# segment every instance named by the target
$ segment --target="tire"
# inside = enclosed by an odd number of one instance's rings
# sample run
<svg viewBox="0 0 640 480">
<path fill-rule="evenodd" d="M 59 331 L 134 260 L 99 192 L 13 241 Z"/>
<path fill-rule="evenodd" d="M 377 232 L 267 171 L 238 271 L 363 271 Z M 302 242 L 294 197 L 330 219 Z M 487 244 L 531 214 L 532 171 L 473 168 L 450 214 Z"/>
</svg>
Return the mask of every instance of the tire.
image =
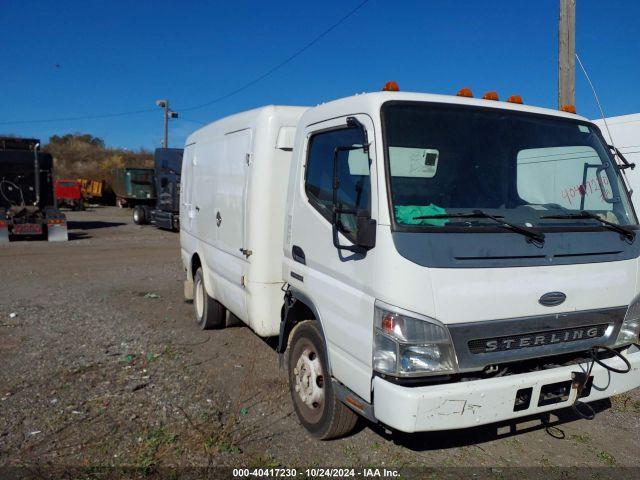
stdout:
<svg viewBox="0 0 640 480">
<path fill-rule="evenodd" d="M 150 223 L 152 218 L 152 209 L 150 206 L 144 205 L 140 207 L 142 208 L 142 210 L 144 213 L 144 217 L 145 223 Z"/>
<path fill-rule="evenodd" d="M 146 213 L 144 209 L 144 208 L 139 205 L 138 205 L 134 207 L 133 212 L 133 220 L 136 225 L 142 225 L 146 223 Z"/>
<path fill-rule="evenodd" d="M 212 329 L 219 329 L 224 328 L 226 321 L 226 309 L 222 304 L 208 295 L 205 286 L 202 268 L 198 268 L 194 277 L 193 288 L 193 302 L 196 321 L 202 330 Z"/>
<path fill-rule="evenodd" d="M 231 311 L 227 310 L 226 312 L 225 319 L 225 328 L 236 327 L 240 326 L 244 323 L 235 315 Z"/>
<path fill-rule="evenodd" d="M 296 413 L 300 422 L 309 432 L 313 436 L 322 440 L 327 440 L 343 436 L 352 431 L 356 424 L 358 415 L 338 400 L 334 393 L 331 378 L 326 365 L 328 365 L 323 335 L 316 321 L 307 320 L 296 326 L 291 339 L 288 355 L 288 365 L 289 387 Z"/>
</svg>

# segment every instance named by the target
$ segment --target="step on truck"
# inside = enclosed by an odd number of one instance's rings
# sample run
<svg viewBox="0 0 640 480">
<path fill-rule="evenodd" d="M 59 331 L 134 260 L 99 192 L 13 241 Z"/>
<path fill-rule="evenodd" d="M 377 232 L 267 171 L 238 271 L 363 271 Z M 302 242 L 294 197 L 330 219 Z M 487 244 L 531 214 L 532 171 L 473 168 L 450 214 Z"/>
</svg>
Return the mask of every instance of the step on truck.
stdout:
<svg viewBox="0 0 640 480">
<path fill-rule="evenodd" d="M 139 225 L 151 223 L 162 229 L 175 231 L 179 231 L 180 226 L 179 215 L 180 180 L 183 149 L 173 148 L 157 148 L 154 153 L 154 181 L 156 194 L 155 205 L 135 205 L 133 212 L 133 222 Z"/>
<path fill-rule="evenodd" d="M 572 407 L 578 415 L 589 418 L 596 414 L 590 403 L 636 388 L 640 383 L 638 258 L 640 253 L 637 220 L 616 159 L 606 146 L 599 127 L 575 113 L 525 106 L 517 95 L 502 103 L 494 92 L 480 99 L 464 88 L 457 96 L 382 91 L 340 99 L 311 108 L 269 106 L 230 116 L 199 129 L 187 139 L 182 168 L 180 252 L 186 273 L 185 296 L 193 299 L 196 322 L 202 328 L 224 328 L 231 312 L 262 337 L 278 336 L 277 350 L 286 365 L 292 402 L 301 424 L 317 438 L 328 439 L 349 433 L 360 415 L 393 431 L 412 432 L 467 428 Z M 598 193 L 588 189 L 588 183 L 598 184 Z M 566 187 L 581 186 L 572 194 Z"/>
<path fill-rule="evenodd" d="M 52 241 L 68 241 L 66 217 L 56 207 L 54 195 L 53 170 L 53 160 L 50 154 L 41 152 L 39 140 L 35 139 L 8 137 L 0 137 L 0 243 L 5 243 L 17 238 L 43 238 Z"/>
</svg>

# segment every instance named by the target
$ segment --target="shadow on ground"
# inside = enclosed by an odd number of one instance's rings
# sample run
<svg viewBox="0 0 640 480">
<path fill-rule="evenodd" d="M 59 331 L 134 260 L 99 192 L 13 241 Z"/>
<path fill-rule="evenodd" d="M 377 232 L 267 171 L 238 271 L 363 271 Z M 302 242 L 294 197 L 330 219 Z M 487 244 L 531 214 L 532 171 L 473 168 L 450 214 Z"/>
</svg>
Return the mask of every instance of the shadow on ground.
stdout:
<svg viewBox="0 0 640 480">
<path fill-rule="evenodd" d="M 122 226 L 128 224 L 121 222 L 95 221 L 68 221 L 67 226 L 69 230 L 91 230 L 103 228 L 116 227 Z"/>
<path fill-rule="evenodd" d="M 104 228 L 117 227 L 125 225 L 127 223 L 118 222 L 96 221 L 68 221 L 67 225 L 68 229 L 68 237 L 70 241 L 88 239 L 93 238 L 86 232 L 92 230 Z"/>
</svg>

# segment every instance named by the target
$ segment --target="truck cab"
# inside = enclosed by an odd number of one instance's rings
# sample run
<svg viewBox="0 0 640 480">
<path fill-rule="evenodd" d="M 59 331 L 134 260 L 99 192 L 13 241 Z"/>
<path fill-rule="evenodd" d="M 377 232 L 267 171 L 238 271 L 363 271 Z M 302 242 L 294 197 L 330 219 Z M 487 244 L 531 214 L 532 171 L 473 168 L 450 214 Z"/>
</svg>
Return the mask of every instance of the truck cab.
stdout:
<svg viewBox="0 0 640 480">
<path fill-rule="evenodd" d="M 0 245 L 21 238 L 38 238 L 53 241 L 68 241 L 67 223 L 65 215 L 58 210 L 54 195 L 53 170 L 53 159 L 51 155 L 40 150 L 40 140 L 31 138 L 0 137 Z"/>
<path fill-rule="evenodd" d="M 319 439 L 344 435 L 354 425 L 356 413 L 395 430 L 409 432 L 465 428 L 572 406 L 582 417 L 593 414 L 587 403 L 635 388 L 639 385 L 638 221 L 614 157 L 602 139 L 601 131 L 589 120 L 572 113 L 522 105 L 516 96 L 508 102 L 467 97 L 384 91 L 341 99 L 307 109 L 297 122 L 287 178 L 269 179 L 271 190 L 286 182 L 287 192 L 281 217 L 279 211 L 269 211 L 270 224 L 244 243 L 253 255 L 245 259 L 248 264 L 271 252 L 265 239 L 282 221 L 281 284 L 286 292 L 280 304 L 281 316 L 262 321 L 259 335 L 279 334 L 279 351 L 286 355 L 292 400 L 301 423 Z M 207 309 L 202 307 L 211 295 L 224 310 L 224 299 L 237 301 L 242 292 L 251 300 L 252 273 L 246 270 L 232 300 L 224 281 L 208 280 L 218 286 L 210 291 L 193 283 L 197 318 Z M 194 279 L 192 255 L 183 248 L 183 258 L 188 278 Z M 262 156 L 246 146 L 256 165 Z M 250 194 L 254 180 L 240 183 Z M 244 311 L 240 319 L 251 325 L 251 315 Z M 276 136 L 271 139 L 271 149 L 277 148 Z M 220 267 L 222 277 L 232 270 Z"/>
<path fill-rule="evenodd" d="M 74 210 L 84 210 L 84 201 L 82 193 L 82 186 L 81 181 L 69 179 L 57 179 L 54 184 L 55 198 L 58 207 L 67 206 Z"/>
</svg>

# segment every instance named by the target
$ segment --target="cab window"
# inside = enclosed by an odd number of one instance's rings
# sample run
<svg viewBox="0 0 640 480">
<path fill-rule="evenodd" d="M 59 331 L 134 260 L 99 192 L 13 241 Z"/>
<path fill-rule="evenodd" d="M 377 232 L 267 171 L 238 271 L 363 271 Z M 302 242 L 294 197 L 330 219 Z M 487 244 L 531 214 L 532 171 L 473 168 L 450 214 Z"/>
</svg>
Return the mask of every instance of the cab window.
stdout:
<svg viewBox="0 0 640 480">
<path fill-rule="evenodd" d="M 342 210 L 352 210 L 354 213 L 343 213 L 338 216 L 338 229 L 349 238 L 353 240 L 357 233 L 357 217 L 355 211 L 371 211 L 370 172 L 369 156 L 359 148 L 364 140 L 361 130 L 354 128 L 344 128 L 317 133 L 311 136 L 309 143 L 306 169 L 305 190 L 310 204 L 330 222 L 332 221 L 333 203 L 333 158 L 337 148 L 352 147 L 357 148 L 347 151 L 338 151 L 337 162 L 337 178 L 339 182 L 337 196 L 338 207 Z"/>
</svg>

